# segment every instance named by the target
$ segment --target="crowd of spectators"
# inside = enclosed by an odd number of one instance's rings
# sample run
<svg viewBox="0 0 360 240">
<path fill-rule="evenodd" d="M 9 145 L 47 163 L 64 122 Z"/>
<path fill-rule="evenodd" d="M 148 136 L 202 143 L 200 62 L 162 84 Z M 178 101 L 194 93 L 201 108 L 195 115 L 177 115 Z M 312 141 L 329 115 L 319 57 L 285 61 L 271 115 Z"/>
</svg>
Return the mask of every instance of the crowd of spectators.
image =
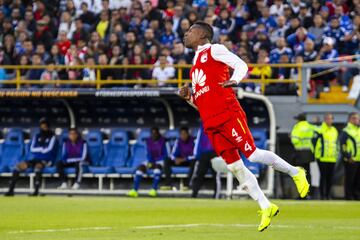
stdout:
<svg viewBox="0 0 360 240">
<path fill-rule="evenodd" d="M 351 55 L 359 52 L 360 30 L 360 0 L 231 0 L 150 0 L 39 0 L 35 1 L 23 0 L 0 0 L 0 65 L 44 65 L 44 69 L 21 70 L 21 77 L 28 80 L 79 79 L 90 82 L 96 80 L 96 72 L 90 67 L 96 64 L 107 65 L 132 64 L 152 64 L 155 68 L 150 70 L 132 69 L 102 69 L 101 78 L 105 80 L 118 79 L 158 79 L 157 86 L 166 86 L 166 80 L 177 78 L 177 70 L 171 65 L 191 63 L 194 52 L 184 47 L 182 40 L 184 34 L 195 21 L 202 20 L 212 25 L 215 33 L 214 42 L 222 43 L 248 63 L 299 63 L 320 60 L 334 59 L 342 55 Z M 263 74 L 265 78 L 288 79 L 298 75 L 296 69 L 262 67 L 249 69 L 250 78 L 259 78 Z M 338 78 L 346 91 L 351 78 L 356 72 L 347 75 L 331 72 L 333 78 Z M 87 69 L 56 70 L 55 65 L 64 65 L 69 66 L 87 64 Z M 0 79 L 12 79 L 15 75 L 14 70 L 0 70 Z M 247 84 L 243 86 L 249 91 L 260 91 L 256 84 Z M 291 85 L 285 85 L 284 94 L 294 89 Z M 324 91 L 329 91 L 329 83 L 324 81 Z M 317 80 L 330 79 L 322 74 Z M 144 84 L 130 84 L 131 87 L 144 86 Z M 182 73 L 186 79 L 188 73 Z"/>
</svg>

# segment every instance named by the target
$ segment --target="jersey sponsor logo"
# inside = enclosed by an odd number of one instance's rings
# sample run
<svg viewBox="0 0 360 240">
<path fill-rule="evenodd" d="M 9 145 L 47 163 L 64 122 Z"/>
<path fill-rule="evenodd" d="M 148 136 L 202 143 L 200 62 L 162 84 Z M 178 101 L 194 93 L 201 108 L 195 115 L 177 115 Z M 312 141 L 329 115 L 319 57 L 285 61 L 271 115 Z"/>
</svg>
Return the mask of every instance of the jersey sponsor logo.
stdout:
<svg viewBox="0 0 360 240">
<path fill-rule="evenodd" d="M 200 89 L 200 90 L 196 92 L 194 96 L 195 100 L 200 96 L 205 93 L 209 91 L 209 86 L 206 86 Z"/>
<path fill-rule="evenodd" d="M 206 76 L 204 73 L 202 69 L 195 69 L 192 73 L 192 86 L 195 99 L 195 100 L 200 96 L 205 93 L 209 91 L 209 86 L 205 86 L 206 80 Z M 198 85 L 202 88 L 197 91 L 196 90 L 196 85 Z"/>
<path fill-rule="evenodd" d="M 205 63 L 207 61 L 208 57 L 207 53 L 206 53 L 201 56 L 200 61 L 201 63 Z"/>
</svg>

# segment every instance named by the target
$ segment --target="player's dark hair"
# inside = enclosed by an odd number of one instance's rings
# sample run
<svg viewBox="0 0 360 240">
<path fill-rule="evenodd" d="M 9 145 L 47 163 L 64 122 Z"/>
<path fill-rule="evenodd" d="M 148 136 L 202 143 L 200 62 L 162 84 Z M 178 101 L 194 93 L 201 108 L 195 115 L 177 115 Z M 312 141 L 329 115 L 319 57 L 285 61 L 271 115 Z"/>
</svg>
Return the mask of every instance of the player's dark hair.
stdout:
<svg viewBox="0 0 360 240">
<path fill-rule="evenodd" d="M 159 133 L 160 132 L 158 127 L 153 127 L 152 126 L 151 131 L 155 131 Z"/>
<path fill-rule="evenodd" d="M 46 127 L 50 127 L 50 124 L 47 118 L 44 117 L 40 119 L 39 122 L 40 125 L 44 124 L 48 126 Z"/>
<path fill-rule="evenodd" d="M 180 132 L 184 131 L 188 133 L 189 132 L 189 128 L 184 126 L 180 128 Z"/>
<path fill-rule="evenodd" d="M 69 133 L 70 131 L 74 131 L 78 133 L 79 133 L 77 128 L 76 127 L 72 127 L 69 129 Z"/>
<path fill-rule="evenodd" d="M 205 37 L 206 38 L 211 42 L 213 38 L 214 34 L 214 32 L 212 26 L 205 22 L 201 21 L 198 21 L 194 23 L 194 25 L 199 26 L 205 33 L 206 34 Z"/>
<path fill-rule="evenodd" d="M 348 120 L 350 120 L 353 116 L 359 114 L 356 112 L 351 112 L 348 117 Z"/>
</svg>

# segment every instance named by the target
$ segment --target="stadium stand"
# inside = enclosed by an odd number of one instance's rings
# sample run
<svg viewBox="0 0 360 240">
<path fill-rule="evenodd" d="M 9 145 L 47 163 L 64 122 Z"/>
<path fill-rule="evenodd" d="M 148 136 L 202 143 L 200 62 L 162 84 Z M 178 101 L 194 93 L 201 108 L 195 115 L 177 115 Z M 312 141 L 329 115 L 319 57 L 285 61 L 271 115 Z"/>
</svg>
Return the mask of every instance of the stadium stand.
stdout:
<svg viewBox="0 0 360 240">
<path fill-rule="evenodd" d="M 97 72 L 92 68 L 66 70 L 53 68 L 54 66 L 95 65 L 135 65 L 143 64 L 158 65 L 160 55 L 167 55 L 167 65 L 190 63 L 194 52 L 183 46 L 182 37 L 191 24 L 198 20 L 203 20 L 213 25 L 215 36 L 214 41 L 225 45 L 249 63 L 296 63 L 311 62 L 315 60 L 325 60 L 338 61 L 338 56 L 359 54 L 359 38 L 360 14 L 353 1 L 310 1 L 302 2 L 298 0 L 278 1 L 236 1 L 232 0 L 210 1 L 188 1 L 182 0 L 174 1 L 127 1 L 105 0 L 85 1 L 63 0 L 59 1 L 37 0 L 32 4 L 27 1 L 2 1 L 1 6 L 1 50 L 0 65 L 40 65 L 44 68 L 32 69 L 22 69 L 18 72 L 11 69 L 2 68 L 1 80 L 15 79 L 19 74 L 21 79 L 44 81 L 78 79 L 89 82 L 88 88 L 93 86 Z M 351 84 L 351 79 L 358 71 L 333 70 L 329 73 L 314 69 L 309 80 L 313 84 L 309 85 L 312 93 L 318 91 L 317 83 L 325 83 L 324 92 L 330 91 L 327 84 L 329 79 L 332 85 L 340 85 L 345 92 Z M 149 80 L 152 75 L 151 70 L 128 68 L 116 69 L 108 68 L 100 70 L 100 77 L 105 80 Z M 298 68 L 270 68 L 264 72 L 265 68 L 250 67 L 249 76 L 257 76 L 259 70 L 264 73 L 265 78 L 284 79 L 296 79 Z M 264 92 L 268 94 L 297 94 L 293 84 L 270 84 Z M 158 84 L 127 83 L 125 84 L 107 84 L 106 87 L 152 87 Z M 44 87 L 55 88 L 60 86 L 54 84 L 48 84 Z M 60 85 L 66 88 L 76 86 L 70 84 Z M 187 78 L 188 74 L 185 69 L 181 74 Z M 2 87 L 11 87 L 12 85 L 3 84 Z M 251 91 L 255 89 L 250 87 L 245 89 Z"/>
</svg>

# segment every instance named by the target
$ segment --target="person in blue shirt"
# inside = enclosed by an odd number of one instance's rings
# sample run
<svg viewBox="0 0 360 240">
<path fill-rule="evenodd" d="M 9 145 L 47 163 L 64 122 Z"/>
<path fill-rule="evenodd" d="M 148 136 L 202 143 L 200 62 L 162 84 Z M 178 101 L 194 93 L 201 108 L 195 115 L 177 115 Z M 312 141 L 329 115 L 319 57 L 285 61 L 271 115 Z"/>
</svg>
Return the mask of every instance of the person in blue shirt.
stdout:
<svg viewBox="0 0 360 240">
<path fill-rule="evenodd" d="M 277 23 L 274 17 L 270 15 L 270 12 L 268 7 L 264 6 L 263 8 L 262 6 L 261 13 L 262 17 L 257 20 L 257 24 L 264 24 L 268 32 L 272 32 L 277 26 Z"/>
<path fill-rule="evenodd" d="M 31 157 L 28 159 L 17 164 L 13 172 L 13 175 L 10 181 L 9 189 L 5 196 L 13 196 L 16 183 L 19 178 L 20 173 L 30 168 L 34 170 L 35 174 L 35 179 L 34 183 L 35 187 L 35 190 L 32 196 L 38 196 L 41 183 L 42 171 L 44 167 L 50 165 L 55 161 L 57 153 L 57 141 L 54 132 L 50 129 L 50 125 L 47 119 L 43 118 L 40 121 L 40 131 L 32 138 L 30 149 Z"/>
<path fill-rule="evenodd" d="M 172 181 L 171 176 L 172 172 L 171 167 L 174 166 L 190 167 L 189 169 L 187 182 L 186 180 L 185 184 L 185 188 L 189 186 L 189 181 L 193 171 L 194 161 L 193 150 L 194 152 L 194 138 L 190 134 L 188 128 L 182 127 L 180 130 L 180 138 L 175 141 L 170 157 L 165 162 L 164 168 L 165 178 L 165 184 L 164 189 L 172 189 Z"/>
<path fill-rule="evenodd" d="M 3 80 L 7 80 L 8 78 L 7 77 L 6 70 L 4 68 L 0 68 L 0 87 L 3 87 L 3 84 L 1 84 L 2 79 Z"/>
<path fill-rule="evenodd" d="M 337 50 L 335 48 L 334 50 L 335 41 L 334 39 L 329 37 L 325 37 L 323 41 L 323 46 L 320 50 L 316 60 L 322 60 L 331 62 L 335 62 L 338 61 L 339 54 Z M 337 78 L 337 71 L 330 71 L 330 72 L 317 77 L 313 80 L 322 80 L 323 82 L 323 91 L 325 92 L 329 92 L 330 90 L 330 86 L 329 81 L 333 80 L 333 79 Z M 317 69 L 314 69 L 314 73 L 318 73 L 327 70 L 326 68 L 321 68 Z"/>
<path fill-rule="evenodd" d="M 43 74 L 44 69 L 30 69 L 27 74 L 26 78 L 28 79 L 26 80 L 40 80 L 41 76 L 42 72 Z M 42 61 L 40 55 L 36 54 L 34 54 L 31 59 L 32 63 L 32 65 L 42 65 Z"/>
<path fill-rule="evenodd" d="M 192 6 L 196 8 L 200 8 L 207 7 L 208 5 L 208 1 L 206 0 L 194 0 L 192 4 Z"/>
<path fill-rule="evenodd" d="M 172 47 L 176 39 L 176 35 L 174 34 L 172 30 L 173 26 L 172 20 L 166 20 L 165 23 L 165 30 L 163 34 L 161 35 L 159 40 L 160 42 L 163 46 Z"/>
<path fill-rule="evenodd" d="M 270 63 L 279 63 L 281 55 L 288 55 L 288 59 L 292 59 L 292 51 L 290 48 L 286 46 L 286 42 L 285 38 L 281 37 L 276 41 L 277 47 L 270 51 Z"/>
<path fill-rule="evenodd" d="M 343 7 L 342 5 L 336 5 L 334 11 L 334 16 L 338 17 L 340 21 L 340 26 L 344 28 L 347 32 L 351 32 L 353 27 L 353 22 L 349 16 L 348 14 L 344 14 Z"/>
<path fill-rule="evenodd" d="M 288 46 L 293 50 L 294 56 L 302 52 L 304 48 L 304 42 L 309 38 L 314 41 L 315 39 L 315 37 L 304 28 L 302 27 L 301 27 L 297 29 L 296 32 L 288 36 L 287 39 Z"/>
<path fill-rule="evenodd" d="M 61 161 L 58 161 L 56 165 L 57 171 L 59 173 L 59 177 L 62 184 L 58 189 L 67 189 L 67 186 L 65 170 L 67 168 L 75 168 L 76 172 L 76 178 L 75 182 L 71 188 L 75 190 L 79 189 L 81 181 L 83 170 L 83 166 L 87 158 L 88 153 L 88 149 L 87 144 L 82 138 L 80 134 L 76 128 L 72 128 L 69 130 L 68 139 L 64 143 L 62 148 L 62 152 Z"/>
<path fill-rule="evenodd" d="M 221 32 L 229 36 L 231 36 L 231 35 L 235 29 L 235 20 L 232 16 L 231 18 L 230 12 L 226 9 L 221 9 L 219 16 L 215 21 L 213 25 L 218 28 L 219 28 L 220 32 Z"/>
<path fill-rule="evenodd" d="M 204 182 L 205 176 L 210 170 L 213 176 L 214 195 L 212 196 L 215 198 L 219 198 L 220 196 L 221 185 L 220 176 L 212 167 L 211 160 L 217 157 L 217 156 L 212 146 L 210 141 L 203 128 L 203 126 L 200 126 L 195 143 L 194 151 L 195 163 L 194 172 L 192 176 L 190 185 L 192 190 L 192 195 L 191 193 L 192 198 L 197 198 L 200 190 Z"/>
<path fill-rule="evenodd" d="M 324 36 L 332 38 L 335 40 L 335 43 L 334 47 L 344 53 L 346 53 L 345 45 L 345 41 L 347 40 L 349 34 L 346 30 L 345 28 L 340 26 L 340 21 L 338 17 L 335 16 L 331 17 L 330 24 L 330 25 L 324 29 Z"/>
<path fill-rule="evenodd" d="M 304 48 L 302 52 L 299 55 L 303 57 L 304 62 L 308 62 L 315 61 L 318 54 L 316 50 L 315 49 L 315 43 L 311 39 L 307 39 L 304 44 Z"/>
<path fill-rule="evenodd" d="M 148 195 L 152 197 L 157 197 L 157 191 L 161 176 L 164 163 L 169 156 L 167 143 L 165 138 L 161 135 L 157 127 L 153 127 L 151 130 L 151 137 L 146 141 L 147 155 L 147 161 L 143 162 L 137 169 L 134 176 L 134 184 L 133 189 L 128 192 L 126 196 L 133 197 L 138 197 L 138 190 L 143 176 L 147 173 L 149 169 L 152 170 L 153 176 L 153 182 L 152 187 Z"/>
</svg>

